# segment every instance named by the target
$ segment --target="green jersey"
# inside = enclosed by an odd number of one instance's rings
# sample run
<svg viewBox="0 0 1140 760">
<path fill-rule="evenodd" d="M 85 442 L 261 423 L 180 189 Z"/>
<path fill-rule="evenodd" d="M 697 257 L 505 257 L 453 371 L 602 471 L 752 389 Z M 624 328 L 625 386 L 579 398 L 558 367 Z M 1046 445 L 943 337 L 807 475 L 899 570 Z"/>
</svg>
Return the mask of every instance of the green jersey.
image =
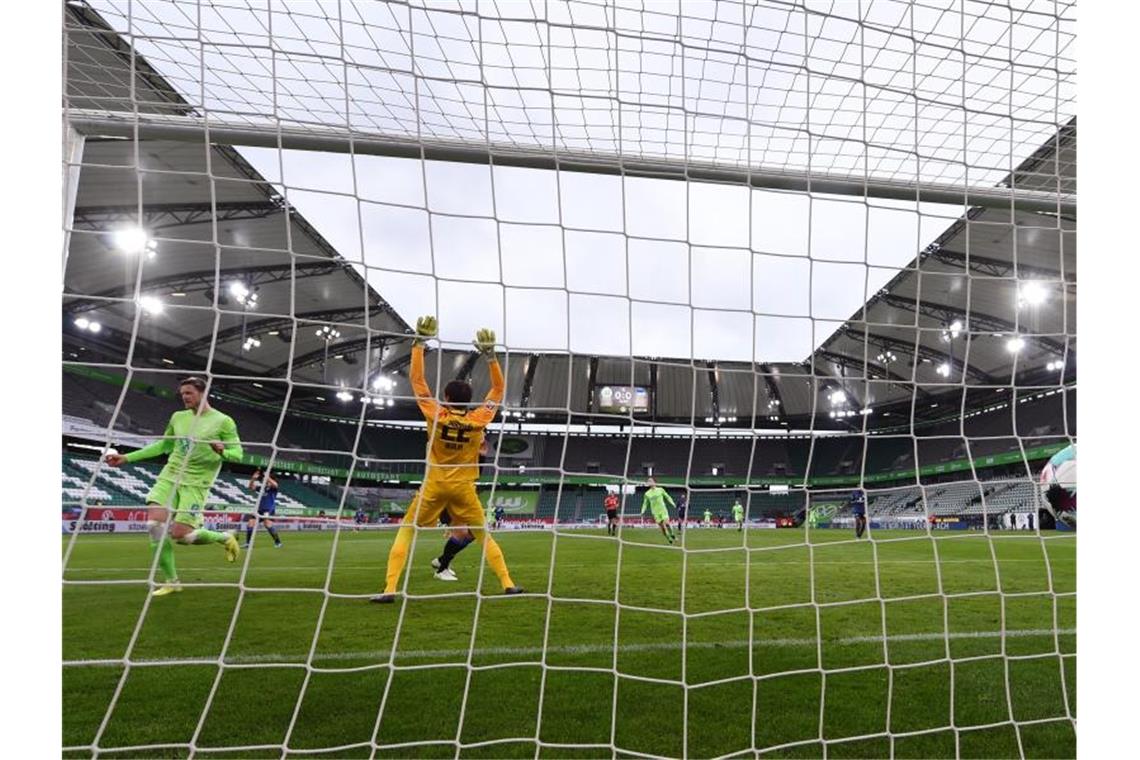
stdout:
<svg viewBox="0 0 1140 760">
<path fill-rule="evenodd" d="M 195 410 L 186 409 L 173 414 L 165 430 L 163 439 L 126 455 L 126 461 L 132 463 L 167 454 L 168 459 L 158 478 L 189 487 L 209 488 L 215 480 L 223 462 L 241 462 L 242 450 L 234 420 L 225 414 L 211 408 L 198 415 Z M 210 445 L 218 441 L 225 446 L 220 456 Z"/>
<path fill-rule="evenodd" d="M 703 518 L 705 522 L 711 522 L 712 518 L 712 512 L 706 509 L 703 514 Z"/>
<path fill-rule="evenodd" d="M 648 489 L 644 495 L 641 513 L 643 515 L 648 508 L 656 520 L 666 519 L 668 514 L 665 502 L 672 506 L 676 505 L 665 489 L 655 485 L 655 487 Z"/>
<path fill-rule="evenodd" d="M 738 522 L 742 520 L 744 513 L 744 509 L 742 505 L 738 503 L 734 503 L 732 507 L 732 513 L 734 521 Z"/>
</svg>

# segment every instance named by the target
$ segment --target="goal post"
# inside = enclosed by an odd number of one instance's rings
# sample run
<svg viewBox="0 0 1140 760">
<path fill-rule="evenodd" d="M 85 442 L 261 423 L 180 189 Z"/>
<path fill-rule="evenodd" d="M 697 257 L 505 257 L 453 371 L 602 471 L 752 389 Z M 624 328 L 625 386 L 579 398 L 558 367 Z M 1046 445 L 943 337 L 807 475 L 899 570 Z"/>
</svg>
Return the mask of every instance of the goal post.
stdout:
<svg viewBox="0 0 1140 760">
<path fill-rule="evenodd" d="M 1076 200 L 1071 195 L 1040 189 L 1041 177 L 1033 177 L 1033 190 L 1011 185 L 1007 187 L 954 186 L 936 182 L 892 181 L 872 176 L 859 177 L 821 171 L 779 171 L 766 168 L 671 160 L 649 156 L 561 151 L 515 145 L 415 139 L 339 130 L 325 126 L 318 128 L 293 128 L 282 126 L 259 126 L 191 116 L 166 116 L 124 117 L 113 114 L 71 112 L 68 123 L 82 134 L 143 140 L 166 140 L 306 151 L 366 155 L 492 165 L 511 167 L 741 185 L 773 190 L 954 205 L 1076 216 Z"/>
</svg>

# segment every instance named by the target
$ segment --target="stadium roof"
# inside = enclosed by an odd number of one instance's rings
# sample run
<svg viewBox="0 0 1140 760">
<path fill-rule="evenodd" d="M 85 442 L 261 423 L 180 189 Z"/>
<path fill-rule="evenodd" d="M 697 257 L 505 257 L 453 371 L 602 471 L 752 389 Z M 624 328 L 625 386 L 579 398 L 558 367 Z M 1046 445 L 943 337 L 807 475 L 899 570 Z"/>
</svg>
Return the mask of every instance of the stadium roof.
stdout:
<svg viewBox="0 0 1140 760">
<path fill-rule="evenodd" d="M 179 139 L 131 139 L 89 131 L 84 141 L 65 278 L 65 360 L 128 363 L 137 370 L 211 372 L 246 395 L 265 400 L 284 399 L 287 375 L 296 383 L 289 403 L 317 403 L 323 386 L 361 387 L 382 374 L 397 383 L 387 395 L 411 395 L 405 379 L 407 326 L 369 270 L 352 263 L 304 215 L 300 194 L 285 194 L 248 160 L 255 152 L 217 143 Z M 933 405 L 981 404 L 994 384 L 1056 384 L 1058 375 L 1044 367 L 1062 359 L 1067 378 L 1075 375 L 1075 219 L 1063 214 L 974 206 L 904 267 L 902 260 L 885 267 L 886 280 L 854 314 L 823 319 L 814 311 L 767 322 L 765 328 L 782 335 L 808 333 L 799 362 L 758 363 L 704 359 L 619 358 L 531 351 L 507 355 L 508 405 L 552 419 L 594 411 L 591 390 L 597 382 L 652 386 L 655 420 L 679 422 L 721 417 L 772 426 L 810 419 L 813 412 L 827 413 L 830 393 L 844 389 L 854 410 L 864 406 L 922 416 Z M 85 3 L 68 3 L 67 94 L 69 110 L 180 116 L 195 112 L 176 88 Z M 994 186 L 1037 189 L 1071 201 L 1075 196 L 1075 119 L 1049 136 L 1034 132 L 1041 145 L 1011 173 L 987 177 Z M 123 258 L 112 236 L 123 225 L 141 221 L 158 243 L 158 256 Z M 428 372 L 441 379 L 485 370 L 464 350 L 446 350 Z M 258 296 L 256 308 L 244 309 L 230 289 L 235 283 Z M 74 327 L 77 318 L 97 319 L 104 328 L 98 335 Z M 1029 305 L 1016 279 L 1040 281 Z M 380 414 L 411 416 L 415 407 L 401 402 Z M 162 317 L 147 312 L 145 295 L 163 300 Z M 316 335 L 327 324 L 340 333 L 328 342 Z M 1014 335 L 1024 336 L 1024 348 L 1012 353 L 1007 345 Z M 862 416 L 815 425 L 862 425 Z M 256 350 L 242 350 L 250 336 L 262 341 Z M 673 147 L 665 140 L 659 146 L 667 159 Z M 881 177 L 894 180 L 897 168 Z"/>
</svg>

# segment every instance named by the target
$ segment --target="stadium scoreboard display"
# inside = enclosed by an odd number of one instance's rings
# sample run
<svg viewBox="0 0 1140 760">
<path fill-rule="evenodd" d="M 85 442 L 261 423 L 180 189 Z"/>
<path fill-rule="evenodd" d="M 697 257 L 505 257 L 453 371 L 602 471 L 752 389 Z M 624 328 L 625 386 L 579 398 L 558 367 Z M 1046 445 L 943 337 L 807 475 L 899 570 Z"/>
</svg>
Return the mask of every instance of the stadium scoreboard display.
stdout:
<svg viewBox="0 0 1140 760">
<path fill-rule="evenodd" d="M 598 410 L 603 413 L 628 413 L 632 408 L 633 414 L 648 414 L 650 410 L 650 397 L 649 388 L 642 386 L 608 385 L 600 385 L 595 388 L 595 397 Z"/>
</svg>

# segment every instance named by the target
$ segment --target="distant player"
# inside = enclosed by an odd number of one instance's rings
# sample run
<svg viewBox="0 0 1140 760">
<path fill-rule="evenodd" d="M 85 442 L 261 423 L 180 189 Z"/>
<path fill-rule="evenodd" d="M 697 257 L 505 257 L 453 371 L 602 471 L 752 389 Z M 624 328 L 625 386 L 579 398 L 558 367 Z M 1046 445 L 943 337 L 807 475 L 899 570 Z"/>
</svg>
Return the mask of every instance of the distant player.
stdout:
<svg viewBox="0 0 1140 760">
<path fill-rule="evenodd" d="M 472 396 L 471 384 L 463 380 L 454 380 L 445 385 L 443 406 L 436 401 L 425 379 L 423 342 L 437 334 L 437 320 L 432 315 L 417 320 L 416 337 L 411 352 L 410 378 L 417 402 L 428 423 L 428 460 L 423 484 L 405 515 L 389 554 L 384 592 L 370 600 L 379 603 L 394 603 L 415 527 L 435 526 L 444 508 L 449 510 L 453 526 L 467 528 L 472 540 L 482 540 L 486 559 L 506 594 L 522 594 L 511 578 L 499 545 L 486 531 L 483 511 L 475 486 L 479 471 L 479 453 L 487 426 L 494 418 L 505 388 L 502 371 L 495 356 L 495 336 L 492 330 L 482 329 L 477 332 L 475 346 L 487 358 L 492 387 L 483 404 L 474 409 L 469 408 Z M 439 564 L 445 569 L 466 543 L 452 536 L 445 545 Z"/>
<path fill-rule="evenodd" d="M 687 492 L 682 492 L 678 497 L 676 506 L 677 516 L 677 522 L 679 531 L 683 531 L 686 527 L 687 513 L 687 507 L 688 497 Z"/>
<path fill-rule="evenodd" d="M 363 508 L 359 506 L 354 515 L 354 525 L 353 529 L 355 533 L 360 530 L 368 521 L 367 514 Z"/>
<path fill-rule="evenodd" d="M 855 534 L 857 539 L 862 538 L 867 525 L 866 512 L 866 497 L 864 492 L 860 489 L 855 489 L 850 496 L 849 503 L 854 519 Z"/>
<path fill-rule="evenodd" d="M 1075 530 L 1077 495 L 1076 456 L 1076 445 L 1069 445 L 1051 457 L 1039 476 L 1039 486 L 1041 494 L 1041 505 L 1038 511 L 1038 523 L 1040 531 L 1056 529 L 1059 523 Z"/>
<path fill-rule="evenodd" d="M 733 521 L 737 524 L 738 532 L 742 531 L 744 524 L 744 508 L 741 504 L 739 499 L 736 499 L 731 509 Z"/>
<path fill-rule="evenodd" d="M 265 483 L 259 499 L 256 515 L 252 514 L 248 516 L 246 528 L 246 537 L 244 547 L 249 549 L 257 522 L 261 522 L 273 539 L 275 548 L 280 548 L 282 543 L 271 518 L 275 515 L 276 501 L 279 490 L 279 486 L 276 480 L 267 474 L 263 476 L 262 471 L 258 469 L 253 473 L 247 487 L 252 491 L 261 490 L 261 482 L 264 478 Z"/>
<path fill-rule="evenodd" d="M 703 514 L 703 525 L 706 527 L 711 527 L 712 523 L 712 514 L 710 510 L 706 508 Z"/>
<path fill-rule="evenodd" d="M 662 533 L 667 538 L 668 544 L 673 544 L 675 540 L 675 535 L 670 524 L 668 512 L 665 502 L 672 506 L 676 505 L 665 489 L 658 487 L 654 478 L 650 477 L 647 482 L 649 487 L 644 496 L 641 511 L 643 515 L 648 507 L 650 511 L 652 518 L 660 528 Z"/>
<path fill-rule="evenodd" d="M 172 539 L 185 545 L 222 544 L 226 561 L 234 562 L 241 551 L 235 535 L 204 529 L 202 515 L 210 490 L 224 462 L 241 461 L 242 451 L 234 419 L 210 407 L 206 395 L 206 382 L 197 377 L 188 377 L 179 384 L 179 393 L 184 409 L 171 415 L 162 439 L 127 455 L 109 454 L 105 460 L 110 466 L 117 467 L 167 454 L 168 458 L 146 500 L 148 511 L 147 524 L 151 549 L 158 552 L 158 563 L 166 582 L 151 593 L 156 597 L 182 591 L 175 565 Z"/>
<path fill-rule="evenodd" d="M 607 519 L 607 533 L 611 536 L 616 536 L 618 523 L 618 517 L 619 499 L 616 493 L 610 492 L 605 496 L 603 505 Z"/>
<path fill-rule="evenodd" d="M 506 512 L 503 506 L 500 505 L 495 507 L 494 512 L 494 526 L 496 530 L 501 528 L 505 520 L 505 516 Z"/>
</svg>

